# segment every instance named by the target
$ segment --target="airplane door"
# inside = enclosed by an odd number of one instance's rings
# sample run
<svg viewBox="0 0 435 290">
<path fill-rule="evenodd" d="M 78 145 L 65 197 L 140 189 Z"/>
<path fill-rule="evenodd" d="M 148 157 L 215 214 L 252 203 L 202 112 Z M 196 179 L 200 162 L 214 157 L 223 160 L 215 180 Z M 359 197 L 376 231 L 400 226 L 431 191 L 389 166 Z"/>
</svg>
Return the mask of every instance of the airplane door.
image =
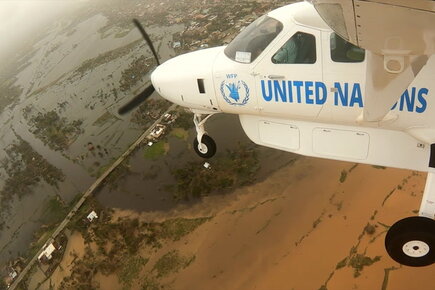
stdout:
<svg viewBox="0 0 435 290">
<path fill-rule="evenodd" d="M 331 121 L 338 120 L 345 120 L 354 121 L 361 114 L 363 107 L 363 95 L 365 84 L 366 72 L 365 51 L 361 48 L 357 47 L 343 39 L 333 32 L 322 32 L 323 53 L 323 77 L 328 93 L 327 101 L 318 119 Z"/>
<path fill-rule="evenodd" d="M 293 29 L 275 45 L 267 54 L 263 56 L 254 69 L 256 91 L 258 99 L 258 106 L 262 114 L 265 115 L 284 117 L 288 115 L 311 119 L 316 118 L 326 100 L 326 88 L 323 83 L 322 68 L 321 42 L 320 39 L 321 35 L 320 31 L 299 26 Z"/>
</svg>

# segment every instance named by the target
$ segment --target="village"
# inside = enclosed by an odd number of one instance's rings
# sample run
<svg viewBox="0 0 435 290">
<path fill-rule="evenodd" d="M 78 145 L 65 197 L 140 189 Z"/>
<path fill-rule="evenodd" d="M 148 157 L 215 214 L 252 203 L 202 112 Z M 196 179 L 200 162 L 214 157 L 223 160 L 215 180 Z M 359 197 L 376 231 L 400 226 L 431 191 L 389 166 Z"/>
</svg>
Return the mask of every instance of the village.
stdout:
<svg viewBox="0 0 435 290">
<path fill-rule="evenodd" d="M 38 256 L 37 267 L 44 273 L 45 277 L 50 277 L 50 276 L 59 264 L 62 259 L 68 239 L 71 234 L 71 230 L 67 228 L 56 236 L 55 239 L 43 245 L 42 250 Z M 170 113 L 166 113 L 162 116 L 158 115 L 159 111 L 153 110 L 144 112 L 148 120 L 155 121 L 160 118 L 162 122 L 154 122 L 155 124 L 147 131 L 151 131 L 141 143 L 145 144 L 149 147 L 153 146 L 155 142 L 164 137 L 170 127 L 177 119 L 178 115 L 176 111 Z M 25 258 L 20 257 L 8 263 L 7 268 L 8 275 L 2 279 L 3 284 L 8 288 L 23 269 L 26 263 Z M 73 222 L 71 222 L 73 228 L 78 222 L 82 227 L 95 221 L 100 216 L 93 208 L 88 212 L 82 211 L 88 207 L 83 207 L 81 211 L 78 211 L 77 216 Z M 93 150 L 93 145 L 88 145 L 88 147 Z M 0 286 L 2 285 L 0 281 Z"/>
<path fill-rule="evenodd" d="M 46 277 L 50 276 L 56 268 L 62 259 L 64 254 L 65 248 L 68 241 L 71 231 L 67 230 L 66 229 L 66 233 L 62 233 L 56 237 L 56 239 L 47 244 L 44 244 L 43 248 L 41 252 L 38 256 L 37 267 L 43 272 Z M 8 289 L 20 272 L 24 269 L 26 261 L 21 257 L 13 261 L 11 261 L 7 267 L 9 274 L 3 278 L 3 282 Z M 83 222 L 91 223 L 95 221 L 98 217 L 97 213 L 93 210 L 83 218 Z"/>
<path fill-rule="evenodd" d="M 183 24 L 185 28 L 182 32 L 174 36 L 173 47 L 177 49 L 178 53 L 185 52 L 198 49 L 227 44 L 245 27 L 258 17 L 273 9 L 286 3 L 291 3 L 295 1 L 266 1 L 240 0 L 236 1 L 222 0 L 186 0 L 174 2 L 168 0 L 136 1 L 134 5 L 124 5 L 116 0 L 111 0 L 101 11 L 109 20 L 107 25 L 101 31 L 106 31 L 111 28 L 115 27 L 120 31 L 134 29 L 130 19 L 137 18 L 145 27 L 162 26 L 169 26 L 179 24 Z"/>
</svg>

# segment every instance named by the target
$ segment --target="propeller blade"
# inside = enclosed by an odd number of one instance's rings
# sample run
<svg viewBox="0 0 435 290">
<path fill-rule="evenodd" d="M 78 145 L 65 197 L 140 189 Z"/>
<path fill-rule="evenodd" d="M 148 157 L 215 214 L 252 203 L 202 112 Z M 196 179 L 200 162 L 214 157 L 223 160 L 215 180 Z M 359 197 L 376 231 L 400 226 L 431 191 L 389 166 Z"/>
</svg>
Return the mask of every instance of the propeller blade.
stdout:
<svg viewBox="0 0 435 290">
<path fill-rule="evenodd" d="M 119 109 L 118 112 L 121 115 L 125 114 L 136 108 L 148 98 L 150 97 L 155 90 L 152 84 L 126 104 Z M 160 62 L 157 53 L 149 36 L 146 32 L 145 30 L 137 19 L 133 19 L 133 22 L 140 32 L 150 48 L 155 58 L 157 65 L 160 65 Z"/>
<path fill-rule="evenodd" d="M 149 97 L 150 97 L 155 90 L 153 86 L 151 85 L 150 85 L 143 91 L 126 104 L 119 109 L 118 112 L 121 115 L 127 113 L 137 107 L 142 103 Z"/>
<path fill-rule="evenodd" d="M 149 36 L 148 35 L 145 30 L 137 19 L 133 19 L 133 22 L 135 25 L 139 30 L 149 46 L 155 58 L 158 65 L 160 65 L 159 59 L 157 55 L 156 51 Z"/>
</svg>

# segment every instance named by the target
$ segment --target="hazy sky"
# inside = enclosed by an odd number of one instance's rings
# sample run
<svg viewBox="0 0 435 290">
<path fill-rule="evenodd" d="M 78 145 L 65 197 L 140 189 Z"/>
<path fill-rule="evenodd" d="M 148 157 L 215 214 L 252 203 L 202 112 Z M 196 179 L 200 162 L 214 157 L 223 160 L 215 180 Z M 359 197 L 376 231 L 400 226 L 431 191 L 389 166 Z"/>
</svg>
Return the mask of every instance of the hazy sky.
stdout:
<svg viewBox="0 0 435 290">
<path fill-rule="evenodd" d="M 0 0 L 0 61 L 6 56 L 10 54 L 18 46 L 33 32 L 40 29 L 41 25 L 60 17 L 63 13 L 67 13 L 71 11 L 88 0 L 4 0 Z"/>
</svg>

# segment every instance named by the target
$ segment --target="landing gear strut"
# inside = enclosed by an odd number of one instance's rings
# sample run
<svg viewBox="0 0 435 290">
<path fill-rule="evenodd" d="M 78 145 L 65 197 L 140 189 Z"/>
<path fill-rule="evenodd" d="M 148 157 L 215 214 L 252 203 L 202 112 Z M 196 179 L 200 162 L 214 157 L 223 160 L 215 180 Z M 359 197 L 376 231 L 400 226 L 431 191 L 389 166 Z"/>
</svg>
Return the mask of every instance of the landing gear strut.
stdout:
<svg viewBox="0 0 435 290">
<path fill-rule="evenodd" d="M 208 118 L 212 116 L 213 114 L 206 115 L 203 119 L 202 114 L 194 113 L 194 122 L 197 134 L 197 136 L 194 140 L 193 147 L 195 151 L 200 157 L 205 158 L 210 158 L 214 156 L 216 152 L 216 144 L 212 138 L 208 136 L 205 130 L 204 125 Z"/>
</svg>

